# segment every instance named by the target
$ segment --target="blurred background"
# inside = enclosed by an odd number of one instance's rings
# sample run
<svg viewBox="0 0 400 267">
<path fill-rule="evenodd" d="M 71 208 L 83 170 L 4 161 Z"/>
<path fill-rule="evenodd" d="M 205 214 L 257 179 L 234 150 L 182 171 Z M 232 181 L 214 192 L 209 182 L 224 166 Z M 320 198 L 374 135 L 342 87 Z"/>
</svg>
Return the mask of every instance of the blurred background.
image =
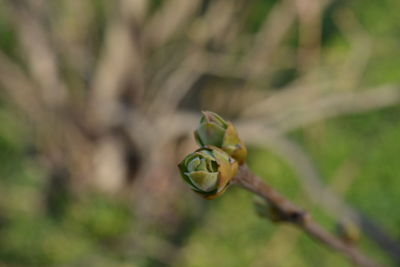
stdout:
<svg viewBox="0 0 400 267">
<path fill-rule="evenodd" d="M 384 266 L 400 266 L 400 163 L 400 84 L 400 1 L 394 0 L 133 0 L 0 0 L 0 266 L 255 266 L 351 266 L 342 256 L 327 249 L 290 225 L 277 225 L 256 216 L 252 204 L 252 195 L 234 187 L 217 200 L 207 201 L 194 194 L 180 179 L 176 165 L 185 155 L 196 148 L 192 135 L 202 110 L 212 110 L 233 121 L 249 148 L 249 165 L 258 174 L 293 201 L 309 210 L 323 226 L 333 232 L 338 224 L 355 224 L 363 236 L 356 245 Z"/>
</svg>

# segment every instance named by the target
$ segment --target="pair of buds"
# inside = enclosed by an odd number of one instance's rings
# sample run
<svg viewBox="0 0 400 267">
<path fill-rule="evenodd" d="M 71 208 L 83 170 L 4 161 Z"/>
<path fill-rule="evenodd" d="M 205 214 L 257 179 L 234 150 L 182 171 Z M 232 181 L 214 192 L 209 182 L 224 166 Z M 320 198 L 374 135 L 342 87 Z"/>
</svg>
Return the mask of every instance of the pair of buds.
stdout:
<svg viewBox="0 0 400 267">
<path fill-rule="evenodd" d="M 194 152 L 186 156 L 182 162 L 178 165 L 182 177 L 187 184 L 197 193 L 207 199 L 214 199 L 223 193 L 228 187 L 230 182 L 237 173 L 239 165 L 245 162 L 247 155 L 247 150 L 244 144 L 240 139 L 236 130 L 232 123 L 226 121 L 213 112 L 205 111 L 201 117 L 199 127 L 195 130 L 194 134 L 196 141 L 201 147 Z"/>
</svg>

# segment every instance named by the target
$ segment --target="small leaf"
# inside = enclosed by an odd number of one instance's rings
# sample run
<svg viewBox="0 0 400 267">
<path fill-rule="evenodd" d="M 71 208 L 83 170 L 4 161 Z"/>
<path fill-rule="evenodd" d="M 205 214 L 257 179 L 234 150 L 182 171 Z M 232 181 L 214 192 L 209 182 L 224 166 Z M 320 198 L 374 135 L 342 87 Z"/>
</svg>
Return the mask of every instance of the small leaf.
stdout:
<svg viewBox="0 0 400 267">
<path fill-rule="evenodd" d="M 196 152 L 195 153 L 208 160 L 213 161 L 215 160 L 214 156 L 210 149 L 204 148 L 200 150 L 199 150 Z"/>
<path fill-rule="evenodd" d="M 216 189 L 218 181 L 218 173 L 211 173 L 203 171 L 195 171 L 197 172 L 185 173 L 190 179 L 195 186 L 199 189 L 205 192 L 208 192 Z"/>
<path fill-rule="evenodd" d="M 199 157 L 196 157 L 190 161 L 187 165 L 187 170 L 190 172 L 197 170 L 198 167 L 201 163 L 201 161 Z"/>
<path fill-rule="evenodd" d="M 192 182 L 189 177 L 185 174 L 187 170 L 183 163 L 180 163 L 178 166 L 178 167 L 180 171 L 181 176 L 185 181 L 192 189 L 196 189 L 195 185 Z"/>
<path fill-rule="evenodd" d="M 205 160 L 207 159 L 203 158 L 200 160 L 200 164 L 198 165 L 196 170 L 199 171 L 210 171 L 207 167 L 207 162 L 210 162 L 210 160 Z"/>
</svg>

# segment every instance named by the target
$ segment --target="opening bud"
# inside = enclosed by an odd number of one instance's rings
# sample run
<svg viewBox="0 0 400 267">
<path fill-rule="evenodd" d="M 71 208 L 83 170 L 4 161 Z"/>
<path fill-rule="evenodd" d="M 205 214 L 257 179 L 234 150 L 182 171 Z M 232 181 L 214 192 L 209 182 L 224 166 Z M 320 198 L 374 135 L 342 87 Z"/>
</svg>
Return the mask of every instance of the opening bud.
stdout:
<svg viewBox="0 0 400 267">
<path fill-rule="evenodd" d="M 199 149 L 185 157 L 183 161 L 178 165 L 182 177 L 187 184 L 197 193 L 198 193 L 207 199 L 213 199 L 219 196 L 225 191 L 233 177 L 237 174 L 238 168 L 238 163 L 225 152 L 217 147 L 212 146 L 208 146 Z"/>
</svg>

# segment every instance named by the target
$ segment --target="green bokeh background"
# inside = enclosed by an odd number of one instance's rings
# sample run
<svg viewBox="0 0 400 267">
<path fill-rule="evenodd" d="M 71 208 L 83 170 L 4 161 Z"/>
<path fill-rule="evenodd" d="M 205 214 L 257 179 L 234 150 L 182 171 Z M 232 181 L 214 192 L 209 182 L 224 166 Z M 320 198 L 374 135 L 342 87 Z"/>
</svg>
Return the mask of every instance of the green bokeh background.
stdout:
<svg viewBox="0 0 400 267">
<path fill-rule="evenodd" d="M 106 195 L 93 191 L 80 198 L 69 198 L 68 193 L 57 197 L 57 209 L 63 209 L 58 216 L 50 216 L 42 208 L 43 194 L 47 186 L 44 180 L 45 172 L 26 152 L 31 140 L 28 127 L 21 122 L 20 115 L 12 113 L 8 102 L 0 101 L 0 266 L 85 266 L 89 262 L 94 266 L 164 266 L 154 258 L 136 254 L 124 245 L 125 236 L 136 231 L 134 213 L 125 199 Z M 400 142 L 400 107 L 396 106 L 358 115 L 349 115 L 316 123 L 290 133 L 290 138 L 298 142 L 316 164 L 319 172 L 327 184 L 342 183 L 336 179 L 352 179 L 350 186 L 344 193 L 345 200 L 376 221 L 395 238 L 400 238 L 400 209 L 396 208 L 400 200 L 400 166 L 399 162 Z M 220 266 L 238 267 L 247 266 L 351 266 L 343 257 L 317 244 L 296 229 L 286 225 L 276 225 L 257 217 L 253 211 L 251 194 L 233 187 L 223 196 L 211 202 L 204 200 L 207 213 L 198 215 L 199 224 L 180 247 L 182 251 L 172 265 L 185 267 Z M 365 1 L 336 1 L 324 16 L 322 60 L 333 63 L 344 58 L 348 48 L 340 33 L 331 23 L 331 17 L 335 10 L 348 6 L 355 14 L 364 28 L 374 39 L 372 56 L 361 79 L 361 85 L 367 87 L 400 82 L 400 0 Z M 279 156 L 257 147 L 251 147 L 249 151 L 249 165 L 254 171 L 295 202 L 309 209 L 316 219 L 329 229 L 334 230 L 336 221 L 307 198 L 294 170 Z M 15 59 L 20 56 L 15 48 L 15 32 L 5 19 L 8 15 L 0 2 L 0 47 Z M 249 31 L 256 30 L 274 1 L 259 1 L 248 22 Z M 387 265 L 395 265 L 372 243 L 364 239 L 359 244 L 369 254 Z M 349 164 L 356 170 L 350 178 L 337 174 Z"/>
</svg>

